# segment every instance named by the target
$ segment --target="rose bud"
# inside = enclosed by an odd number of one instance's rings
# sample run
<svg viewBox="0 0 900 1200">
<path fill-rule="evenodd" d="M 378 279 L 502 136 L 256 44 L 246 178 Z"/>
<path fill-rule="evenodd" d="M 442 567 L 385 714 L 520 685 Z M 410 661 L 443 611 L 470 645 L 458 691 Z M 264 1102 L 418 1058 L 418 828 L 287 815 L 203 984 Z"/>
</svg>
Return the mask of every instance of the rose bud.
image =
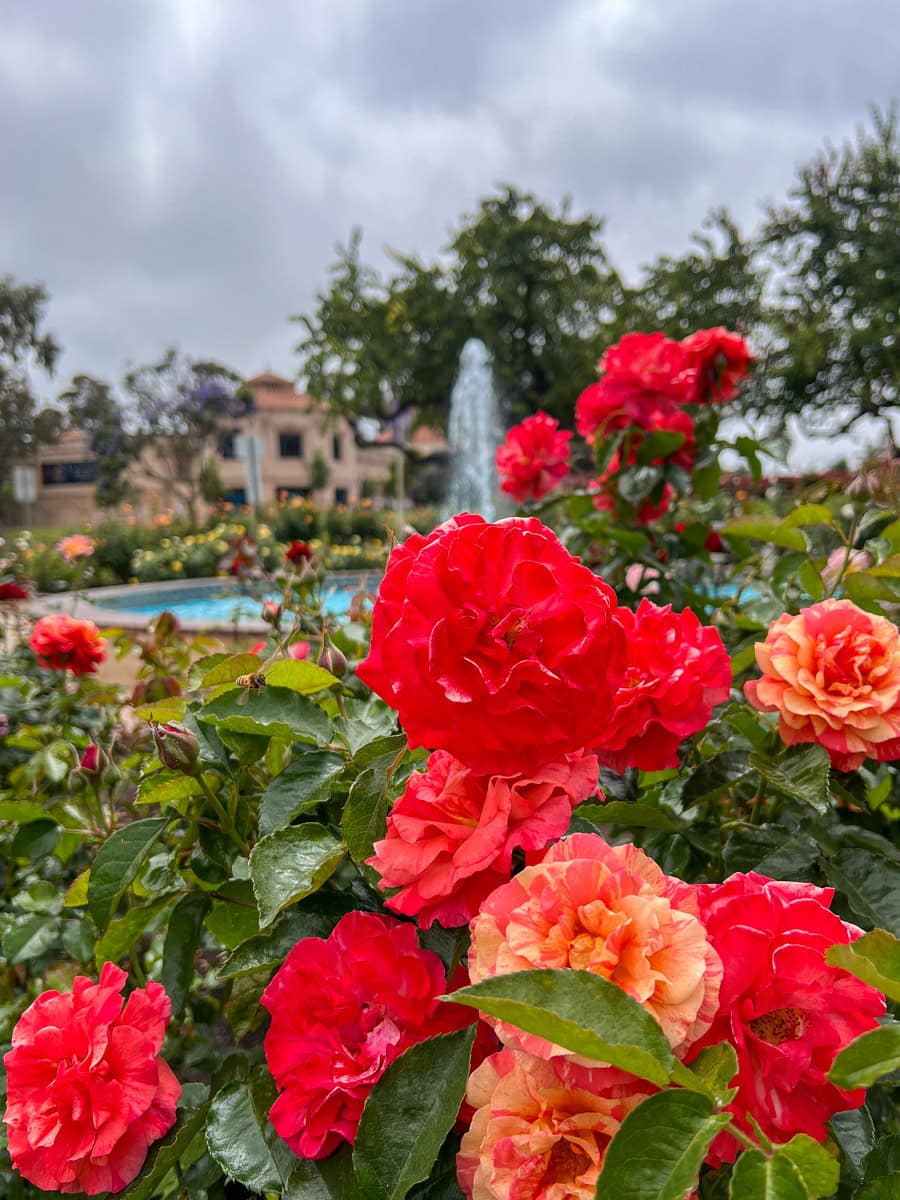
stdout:
<svg viewBox="0 0 900 1200">
<path fill-rule="evenodd" d="M 343 678 L 348 669 L 348 662 L 346 656 L 326 637 L 321 651 L 317 659 L 317 665 L 323 668 L 339 679 Z"/>
<path fill-rule="evenodd" d="M 162 725 L 153 723 L 152 730 L 158 756 L 163 765 L 171 769 L 180 770 L 188 774 L 195 774 L 199 750 L 199 744 L 196 737 L 186 729 L 170 723 Z"/>
<path fill-rule="evenodd" d="M 8 716 L 4 713 L 0 713 L 0 737 L 6 737 L 9 732 L 10 725 Z"/>
<path fill-rule="evenodd" d="M 262 612 L 262 619 L 266 622 L 277 628 L 282 614 L 282 605 L 270 600 L 266 600 L 263 605 Z"/>
<path fill-rule="evenodd" d="M 79 759 L 79 772 L 89 777 L 99 776 L 107 766 L 109 761 L 107 756 L 97 743 L 91 742 L 81 753 Z"/>
</svg>

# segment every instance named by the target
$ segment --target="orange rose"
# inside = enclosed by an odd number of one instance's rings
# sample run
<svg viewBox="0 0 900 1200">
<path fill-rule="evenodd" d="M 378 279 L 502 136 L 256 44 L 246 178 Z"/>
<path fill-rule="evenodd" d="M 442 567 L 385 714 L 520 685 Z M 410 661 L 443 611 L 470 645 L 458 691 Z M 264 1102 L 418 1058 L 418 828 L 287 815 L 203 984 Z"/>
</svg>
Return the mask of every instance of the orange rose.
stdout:
<svg viewBox="0 0 900 1200">
<path fill-rule="evenodd" d="M 476 1109 L 468 1132 L 463 1136 L 457 1161 L 459 1185 L 470 1200 L 562 1200 L 593 1200 L 605 1150 L 625 1116 L 653 1091 L 653 1086 L 612 1068 L 583 1069 L 561 1061 L 547 1062 L 524 1053 L 506 1049 L 486 1059 L 470 1076 L 466 1100 Z"/>
<path fill-rule="evenodd" d="M 779 713 L 779 734 L 786 745 L 813 742 L 825 747 L 836 770 L 854 771 L 868 756 L 884 762 L 900 758 L 900 635 L 896 626 L 886 619 L 860 610 L 852 601 L 828 599 L 801 611 L 798 615 L 784 614 L 771 626 L 764 642 L 755 645 L 757 662 L 764 676 L 745 685 L 745 695 L 758 710 Z"/>
<path fill-rule="evenodd" d="M 569 968 L 590 971 L 610 980 L 643 1006 L 657 1020 L 674 1049 L 681 1054 L 710 1027 L 716 1012 L 723 967 L 700 922 L 696 888 L 666 875 L 643 851 L 632 845 L 610 846 L 597 834 L 574 834 L 551 847 L 537 865 L 529 866 L 490 895 L 471 924 L 472 942 L 468 964 L 472 981 L 526 969 Z M 547 1059 L 568 1054 L 563 1048 L 492 1018 L 487 1018 L 505 1043 Z"/>
<path fill-rule="evenodd" d="M 60 551 L 67 562 L 77 558 L 90 556 L 94 553 L 95 545 L 91 538 L 82 534 L 75 534 L 62 538 L 56 548 Z"/>
</svg>

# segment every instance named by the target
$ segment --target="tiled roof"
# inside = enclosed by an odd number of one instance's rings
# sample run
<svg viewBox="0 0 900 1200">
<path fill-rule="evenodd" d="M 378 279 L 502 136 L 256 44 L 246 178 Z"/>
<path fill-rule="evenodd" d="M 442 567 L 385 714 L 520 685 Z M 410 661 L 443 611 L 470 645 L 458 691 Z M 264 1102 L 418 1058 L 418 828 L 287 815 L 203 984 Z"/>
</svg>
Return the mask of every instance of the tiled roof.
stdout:
<svg viewBox="0 0 900 1200">
<path fill-rule="evenodd" d="M 252 389 L 258 387 L 262 388 L 293 389 L 293 383 L 288 379 L 280 376 L 272 372 L 264 372 L 245 381 L 246 385 Z"/>
</svg>

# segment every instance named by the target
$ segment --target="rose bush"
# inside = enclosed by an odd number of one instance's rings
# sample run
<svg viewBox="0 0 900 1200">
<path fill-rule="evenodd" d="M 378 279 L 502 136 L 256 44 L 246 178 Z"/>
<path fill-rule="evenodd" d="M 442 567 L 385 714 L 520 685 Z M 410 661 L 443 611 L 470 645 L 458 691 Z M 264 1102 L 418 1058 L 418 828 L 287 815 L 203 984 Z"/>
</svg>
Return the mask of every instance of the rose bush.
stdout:
<svg viewBox="0 0 900 1200">
<path fill-rule="evenodd" d="M 104 681 L 94 634 L 24 632 L 0 662 L 0 1034 L 7 1052 L 0 1194 L 13 1200 L 104 1189 L 127 1200 L 297 1200 L 624 1197 L 880 1200 L 897 1192 L 896 1004 L 900 998 L 900 794 L 894 740 L 900 525 L 892 508 L 822 479 L 797 495 L 756 481 L 759 449 L 746 437 L 730 446 L 749 464 L 746 478 L 722 480 L 720 418 L 751 365 L 745 342 L 724 330 L 707 330 L 683 341 L 635 334 L 604 355 L 599 385 L 579 407 L 596 465 L 536 499 L 539 514 L 492 524 L 467 513 L 396 546 L 377 596 L 361 591 L 342 629 L 322 604 L 320 549 L 306 524 L 287 529 L 270 565 L 284 593 L 264 611 L 268 635 L 249 651 L 184 634 L 167 614 L 136 638 L 107 632 L 106 654 L 136 659 L 139 677 L 126 695 Z M 313 554 L 285 561 L 283 547 L 308 537 Z"/>
</svg>

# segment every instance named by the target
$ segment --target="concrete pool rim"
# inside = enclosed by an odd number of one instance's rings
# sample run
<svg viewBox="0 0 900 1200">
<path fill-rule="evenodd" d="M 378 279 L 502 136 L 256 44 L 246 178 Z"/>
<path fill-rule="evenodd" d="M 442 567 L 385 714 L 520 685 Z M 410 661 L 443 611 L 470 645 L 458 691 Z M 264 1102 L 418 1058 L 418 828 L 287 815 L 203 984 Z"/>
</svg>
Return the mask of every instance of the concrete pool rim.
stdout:
<svg viewBox="0 0 900 1200">
<path fill-rule="evenodd" d="M 130 631 L 145 631 L 154 617 L 150 614 L 103 606 L 104 599 L 135 593 L 139 595 L 177 593 L 192 590 L 221 592 L 231 585 L 235 587 L 235 599 L 242 590 L 228 575 L 133 584 L 116 585 L 56 593 L 41 593 L 29 599 L 28 608 L 36 617 L 64 613 L 92 621 L 101 628 L 116 628 Z M 217 633 L 266 634 L 272 628 L 260 618 L 240 618 L 237 622 L 178 617 L 179 625 L 187 633 Z M 381 572 L 373 569 L 328 571 L 328 581 L 352 583 L 368 577 L 381 576 Z"/>
</svg>

